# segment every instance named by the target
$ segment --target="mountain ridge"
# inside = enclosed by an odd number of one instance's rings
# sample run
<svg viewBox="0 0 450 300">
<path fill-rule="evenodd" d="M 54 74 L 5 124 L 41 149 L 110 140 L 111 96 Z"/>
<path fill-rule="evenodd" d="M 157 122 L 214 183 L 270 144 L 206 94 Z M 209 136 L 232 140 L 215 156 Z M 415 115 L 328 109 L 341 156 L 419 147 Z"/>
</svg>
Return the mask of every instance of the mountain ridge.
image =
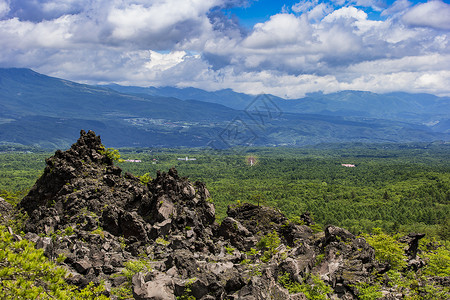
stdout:
<svg viewBox="0 0 450 300">
<path fill-rule="evenodd" d="M 345 90 L 333 93 L 325 94 L 320 92 L 308 94 L 304 98 L 286 99 L 271 95 L 267 95 L 274 103 L 284 110 L 294 113 L 306 113 L 345 116 L 354 116 L 378 118 L 419 123 L 436 121 L 436 117 L 440 120 L 447 120 L 450 115 L 450 97 L 440 97 L 427 93 L 414 94 L 403 92 L 395 92 L 380 94 L 367 91 Z M 172 96 L 184 100 L 196 97 L 198 100 L 225 105 L 234 109 L 245 109 L 259 95 L 251 95 L 235 92 L 230 89 L 226 89 L 210 92 L 195 88 L 157 87 L 143 87 L 112 85 L 104 85 L 107 87 L 122 92 L 166 96 Z M 235 101 L 227 102 L 230 98 Z"/>
<path fill-rule="evenodd" d="M 448 140 L 450 135 L 449 120 L 442 117 L 447 114 L 447 106 L 439 108 L 440 114 L 435 114 L 435 106 L 428 109 L 418 117 L 392 118 L 381 108 L 377 112 L 386 118 L 377 117 L 361 109 L 344 111 L 337 106 L 327 107 L 322 94 L 313 94 L 314 100 L 303 101 L 286 100 L 268 95 L 251 96 L 227 90 L 212 93 L 192 88 L 188 91 L 203 94 L 202 99 L 189 99 L 192 95 L 187 94 L 184 100 L 167 95 L 129 94 L 108 88 L 76 83 L 66 80 L 40 74 L 28 69 L 0 69 L 0 142 L 39 146 L 47 148 L 63 148 L 68 147 L 80 128 L 90 128 L 101 133 L 107 143 L 115 147 L 209 147 L 213 144 L 220 148 L 236 146 L 301 146 L 329 142 L 431 142 L 437 140 Z M 350 105 L 354 107 L 355 95 L 377 95 L 364 92 L 345 92 Z M 223 104 L 225 98 L 240 105 L 249 100 L 244 109 L 234 109 Z M 203 101 L 210 95 L 216 95 L 216 101 Z M 427 96 L 433 104 L 437 101 L 435 96 Z M 316 105 L 308 111 L 302 108 L 312 104 Z M 181 92 L 175 88 L 170 88 L 170 93 Z M 447 98 L 439 98 L 445 103 Z"/>
</svg>

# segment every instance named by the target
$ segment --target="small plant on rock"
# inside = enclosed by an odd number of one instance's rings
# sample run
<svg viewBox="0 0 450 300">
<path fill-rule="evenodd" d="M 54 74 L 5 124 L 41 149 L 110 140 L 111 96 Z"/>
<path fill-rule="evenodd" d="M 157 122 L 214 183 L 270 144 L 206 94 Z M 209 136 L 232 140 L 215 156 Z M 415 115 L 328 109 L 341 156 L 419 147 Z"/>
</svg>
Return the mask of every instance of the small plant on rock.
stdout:
<svg viewBox="0 0 450 300">
<path fill-rule="evenodd" d="M 124 269 L 118 274 L 114 274 L 113 277 L 118 277 L 123 276 L 128 280 L 119 287 L 112 289 L 111 293 L 120 299 L 128 299 L 133 298 L 132 291 L 132 277 L 136 274 L 140 272 L 149 272 L 152 270 L 149 261 L 144 259 L 140 259 L 138 260 L 134 260 L 128 261 L 124 263 Z"/>
<path fill-rule="evenodd" d="M 233 247 L 229 246 L 225 246 L 225 251 L 226 249 L 227 254 L 232 255 L 233 255 L 233 254 L 235 250 Z"/>
<path fill-rule="evenodd" d="M 256 245 L 257 248 L 261 250 L 265 250 L 261 259 L 264 262 L 268 262 L 273 255 L 277 252 L 276 249 L 280 244 L 281 242 L 279 237 L 276 231 L 274 229 L 273 232 L 269 233 L 260 239 L 260 240 Z"/>
<path fill-rule="evenodd" d="M 140 176 L 139 175 L 140 182 L 144 185 L 149 184 L 147 183 L 151 182 L 152 178 L 151 179 L 150 173 L 145 173 L 144 175 Z"/>
<path fill-rule="evenodd" d="M 293 294 L 301 292 L 305 295 L 307 299 L 318 300 L 323 300 L 327 299 L 327 295 L 333 291 L 331 287 L 325 284 L 317 275 L 310 274 L 311 281 L 312 279 L 312 284 L 306 282 L 300 283 L 291 279 L 290 274 L 286 272 L 278 278 L 278 282 L 289 291 L 289 293 Z"/>
<path fill-rule="evenodd" d="M 365 300 L 367 300 L 378 299 L 382 297 L 381 287 L 379 283 L 369 284 L 370 283 L 360 282 L 356 283 L 358 284 L 352 285 L 352 286 L 356 288 L 358 292 L 358 299 Z"/>
<path fill-rule="evenodd" d="M 103 145 L 103 149 L 100 149 L 99 152 L 102 155 L 106 156 L 111 159 L 111 161 L 123 162 L 124 161 L 120 158 L 120 154 L 118 150 L 113 148 L 105 148 Z"/>
<path fill-rule="evenodd" d="M 161 237 L 158 237 L 155 241 L 155 243 L 165 246 L 167 246 L 171 243 L 170 242 Z"/>
<path fill-rule="evenodd" d="M 196 300 L 196 299 L 192 294 L 192 284 L 198 279 L 195 277 L 186 281 L 184 288 L 184 291 L 182 295 L 175 298 L 178 300 Z"/>
<path fill-rule="evenodd" d="M 95 234 L 101 235 L 99 236 L 103 239 L 105 238 L 105 234 L 104 230 L 100 227 L 98 227 L 98 228 L 94 230 L 90 233 Z"/>
</svg>

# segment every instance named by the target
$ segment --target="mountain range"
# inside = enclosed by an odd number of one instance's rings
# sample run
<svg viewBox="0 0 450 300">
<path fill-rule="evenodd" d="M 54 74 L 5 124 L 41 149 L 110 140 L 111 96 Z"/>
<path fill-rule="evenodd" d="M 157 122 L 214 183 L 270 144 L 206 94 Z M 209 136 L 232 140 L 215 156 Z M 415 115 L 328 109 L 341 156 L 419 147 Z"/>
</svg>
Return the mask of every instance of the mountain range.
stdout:
<svg viewBox="0 0 450 300">
<path fill-rule="evenodd" d="M 300 99 L 285 99 L 269 95 L 249 95 L 235 92 L 229 89 L 211 92 L 195 88 L 155 87 L 137 87 L 113 85 L 99 86 L 81 84 L 40 74 L 29 69 L 3 68 L 0 72 L 0 143 L 12 143 L 50 148 L 68 148 L 81 129 L 91 129 L 99 133 L 106 144 L 116 147 L 203 147 L 224 148 L 237 145 L 274 146 L 301 146 L 321 143 L 362 142 L 429 142 L 439 140 L 449 141 L 450 132 L 450 98 L 424 94 L 414 94 L 400 93 L 380 94 L 358 91 L 346 91 L 330 94 L 314 93 Z"/>
</svg>

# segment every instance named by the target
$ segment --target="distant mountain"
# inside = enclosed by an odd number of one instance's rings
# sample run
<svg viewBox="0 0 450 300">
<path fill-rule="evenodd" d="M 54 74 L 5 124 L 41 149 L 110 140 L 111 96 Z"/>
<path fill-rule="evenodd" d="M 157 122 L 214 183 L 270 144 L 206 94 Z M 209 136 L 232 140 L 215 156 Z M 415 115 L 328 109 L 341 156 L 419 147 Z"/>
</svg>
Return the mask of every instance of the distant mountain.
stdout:
<svg viewBox="0 0 450 300">
<path fill-rule="evenodd" d="M 75 83 L 70 81 L 46 76 L 27 69 L 0 69 L 0 104 L 4 108 L 4 112 L 10 116 L 21 116 L 38 115 L 52 117 L 79 118 L 109 119 L 114 117 L 127 118 L 149 117 L 154 118 L 171 118 L 177 120 L 207 120 L 228 119 L 235 114 L 234 110 L 224 106 L 196 101 L 184 101 L 174 98 L 146 95 L 137 96 L 120 93 L 111 89 Z"/>
<path fill-rule="evenodd" d="M 210 146 L 220 148 L 238 145 L 278 146 L 282 145 L 299 146 L 328 142 L 410 142 L 442 140 L 449 140 L 448 99 L 425 94 L 419 99 L 404 93 L 385 96 L 362 92 L 344 92 L 328 95 L 313 95 L 303 99 L 289 100 L 263 95 L 255 96 L 236 93 L 230 90 L 211 92 L 195 89 L 121 87 L 117 86 L 100 87 L 81 84 L 40 74 L 28 69 L 0 69 L 0 143 L 13 143 L 51 148 L 66 148 L 78 136 L 80 129 L 91 129 L 102 135 L 105 144 L 115 147 L 133 146 L 148 147 L 201 147 Z M 405 121 L 398 117 L 401 113 L 407 116 L 413 115 L 412 121 Z M 422 112 L 409 112 L 422 105 Z M 234 109 L 221 104 L 247 109 Z"/>
<path fill-rule="evenodd" d="M 292 112 L 305 113 L 310 113 L 341 116 L 367 117 L 409 122 L 420 124 L 433 124 L 449 118 L 450 114 L 450 97 L 439 97 L 428 94 L 410 94 L 401 92 L 385 94 L 378 94 L 369 92 L 357 91 L 343 91 L 338 93 L 326 94 L 316 93 L 301 99 L 278 101 L 276 102 L 281 108 Z"/>
<path fill-rule="evenodd" d="M 201 89 L 189 87 L 190 88 L 162 87 L 146 87 L 124 86 L 113 84 L 109 85 L 105 85 L 105 87 L 124 93 L 131 94 L 145 94 L 155 96 L 174 97 L 183 100 L 189 100 L 194 99 L 206 102 L 221 104 L 231 108 L 240 110 L 245 108 L 255 97 L 255 95 L 249 95 L 235 92 L 230 89 L 226 89 L 210 92 Z"/>
<path fill-rule="evenodd" d="M 408 122 L 419 124 L 428 124 L 432 126 L 449 118 L 450 114 L 450 97 L 439 97 L 429 94 L 412 94 L 401 92 L 381 94 L 359 91 L 342 91 L 329 94 L 313 93 L 303 98 L 295 99 L 285 99 L 269 95 L 272 100 L 282 111 L 292 113 L 330 115 L 348 117 L 366 117 Z M 174 97 L 185 100 L 193 99 L 220 104 L 236 109 L 246 109 L 257 96 L 233 92 L 229 89 L 210 92 L 195 88 L 155 87 L 138 87 L 114 85 L 108 85 L 107 87 L 124 93 L 145 94 L 156 96 Z"/>
</svg>

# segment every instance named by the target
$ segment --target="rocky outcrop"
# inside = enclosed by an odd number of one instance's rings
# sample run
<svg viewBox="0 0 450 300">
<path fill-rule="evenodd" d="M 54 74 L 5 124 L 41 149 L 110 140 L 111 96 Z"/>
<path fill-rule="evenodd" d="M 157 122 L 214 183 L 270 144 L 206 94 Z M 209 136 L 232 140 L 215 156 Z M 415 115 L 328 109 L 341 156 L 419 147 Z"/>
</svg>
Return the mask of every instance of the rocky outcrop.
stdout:
<svg viewBox="0 0 450 300">
<path fill-rule="evenodd" d="M 103 147 L 100 138 L 93 132 L 82 132 L 78 141 L 67 151 L 59 151 L 49 158 L 43 174 L 19 206 L 30 215 L 25 225 L 27 233 L 25 237 L 32 241 L 50 258 L 65 255 L 64 265 L 72 274 L 68 281 L 80 286 L 104 281 L 110 295 L 114 299 L 117 289 L 126 287 L 135 299 L 170 299 L 194 297 L 200 299 L 306 299 L 305 293 L 288 291 L 286 282 L 315 285 L 314 280 L 320 280 L 331 289 L 322 292 L 343 299 L 356 299 L 355 283 L 368 281 L 374 272 L 383 268 L 375 260 L 374 250 L 362 239 L 341 228 L 329 225 L 324 232 L 316 233 L 308 226 L 314 224 L 308 213 L 300 217 L 306 225 L 298 225 L 291 222 L 278 210 L 246 203 L 228 206 L 228 215 L 219 225 L 215 221 L 215 210 L 206 187 L 201 181 L 193 183 L 179 176 L 176 169 L 157 173 L 155 178 L 144 185 L 139 179 L 115 166 L 111 152 Z M 412 257 L 417 249 L 416 242 L 421 236 L 409 236 L 411 246 L 407 249 Z M 260 240 L 271 237 L 270 241 L 261 244 Z"/>
<path fill-rule="evenodd" d="M 13 206 L 4 199 L 0 197 L 0 224 L 6 224 L 9 219 L 10 219 L 12 214 L 13 214 Z"/>
</svg>

